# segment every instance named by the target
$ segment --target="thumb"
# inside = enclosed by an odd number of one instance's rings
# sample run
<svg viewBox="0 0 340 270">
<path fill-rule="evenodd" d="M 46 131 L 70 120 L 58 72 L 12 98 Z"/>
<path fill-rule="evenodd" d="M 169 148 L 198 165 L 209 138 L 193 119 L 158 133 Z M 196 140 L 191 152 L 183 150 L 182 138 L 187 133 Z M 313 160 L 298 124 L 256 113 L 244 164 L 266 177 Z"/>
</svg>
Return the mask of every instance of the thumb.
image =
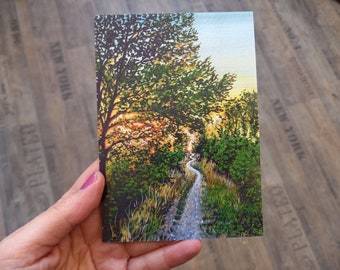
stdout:
<svg viewBox="0 0 340 270">
<path fill-rule="evenodd" d="M 61 199 L 40 215 L 15 232 L 12 236 L 19 240 L 21 248 L 24 243 L 32 248 L 54 247 L 57 244 L 78 225 L 87 219 L 95 209 L 99 206 L 104 186 L 104 177 L 98 170 L 99 166 L 97 160 L 82 174 L 71 188 L 65 193 Z"/>
</svg>

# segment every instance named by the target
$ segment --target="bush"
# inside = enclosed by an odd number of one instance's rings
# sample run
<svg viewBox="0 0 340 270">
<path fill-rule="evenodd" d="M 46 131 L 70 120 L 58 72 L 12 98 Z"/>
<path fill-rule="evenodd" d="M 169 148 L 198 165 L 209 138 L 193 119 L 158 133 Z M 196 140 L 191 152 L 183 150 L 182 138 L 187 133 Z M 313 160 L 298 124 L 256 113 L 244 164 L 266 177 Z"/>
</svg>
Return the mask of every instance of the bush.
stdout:
<svg viewBox="0 0 340 270">
<path fill-rule="evenodd" d="M 229 170 L 230 176 L 236 184 L 241 185 L 247 185 L 248 182 L 259 176 L 260 160 L 259 145 L 248 141 L 243 143 L 243 144 L 237 151 L 234 158 L 229 166 Z"/>
<path fill-rule="evenodd" d="M 216 217 L 214 228 L 216 228 L 215 234 L 240 235 L 262 235 L 262 206 L 261 187 L 260 164 L 260 147 L 259 140 L 253 141 L 244 137 L 240 136 L 229 135 L 225 132 L 220 132 L 220 137 L 203 138 L 198 148 L 205 159 L 202 160 L 202 167 L 207 178 L 207 188 L 204 202 L 213 214 L 207 214 Z M 232 192 L 228 189 L 227 185 L 220 181 L 215 181 L 220 173 L 231 180 L 237 187 L 237 191 Z M 204 169 L 210 166 L 209 170 Z M 235 201 L 237 197 L 239 202 Z M 213 181 L 209 180 L 215 178 Z"/>
<path fill-rule="evenodd" d="M 245 231 L 250 235 L 262 235 L 262 207 L 261 184 L 260 164 L 259 143 L 250 143 L 239 151 L 230 167 L 230 175 L 233 181 L 239 188 L 240 197 L 243 207 L 241 214 L 242 225 Z"/>
<path fill-rule="evenodd" d="M 210 138 L 203 137 L 199 145 L 196 150 L 200 152 L 201 156 L 208 159 L 213 161 L 216 165 L 216 169 L 221 173 L 228 175 L 230 175 L 230 171 L 231 165 L 234 161 L 239 151 L 248 148 L 249 144 L 253 144 L 250 140 L 244 137 L 240 136 L 229 135 L 225 132 L 221 131 L 218 137 L 214 136 Z"/>
<path fill-rule="evenodd" d="M 164 185 L 163 191 L 166 190 L 167 184 L 172 185 L 171 180 L 171 171 L 178 171 L 183 174 L 182 168 L 179 164 L 185 155 L 184 149 L 178 146 L 172 151 L 164 147 L 155 152 L 149 159 L 141 157 L 135 158 L 131 155 L 124 159 L 115 160 L 107 164 L 107 170 L 106 179 L 107 183 L 106 194 L 103 207 L 108 215 L 104 217 L 104 222 L 110 225 L 104 227 L 106 228 L 111 227 L 111 231 L 117 231 L 119 224 L 125 220 L 135 208 L 131 208 L 131 204 L 138 205 L 146 201 L 147 194 L 150 194 L 150 188 L 156 189 Z M 171 199 L 166 199 L 163 208 L 171 203 Z M 155 220 L 151 217 L 147 221 L 154 220 L 153 225 L 158 222 L 157 217 Z M 138 235 L 137 231 L 131 235 Z M 111 234 L 108 230 L 105 234 Z M 176 182 L 178 187 L 181 184 Z"/>
</svg>

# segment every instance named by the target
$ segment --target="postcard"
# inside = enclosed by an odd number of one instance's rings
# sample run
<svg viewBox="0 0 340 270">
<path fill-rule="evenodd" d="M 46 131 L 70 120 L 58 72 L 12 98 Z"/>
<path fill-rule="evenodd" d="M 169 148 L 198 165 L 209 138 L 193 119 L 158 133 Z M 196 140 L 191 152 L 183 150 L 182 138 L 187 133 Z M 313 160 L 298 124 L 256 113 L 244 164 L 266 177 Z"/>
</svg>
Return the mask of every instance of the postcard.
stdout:
<svg viewBox="0 0 340 270">
<path fill-rule="evenodd" d="M 95 17 L 95 36 L 98 137 L 100 168 L 106 179 L 106 185 L 102 201 L 103 241 L 110 242 L 154 241 L 249 236 L 263 235 L 260 157 L 260 135 L 259 131 L 253 12 L 217 12 L 210 13 L 127 14 L 123 15 L 99 15 Z"/>
</svg>

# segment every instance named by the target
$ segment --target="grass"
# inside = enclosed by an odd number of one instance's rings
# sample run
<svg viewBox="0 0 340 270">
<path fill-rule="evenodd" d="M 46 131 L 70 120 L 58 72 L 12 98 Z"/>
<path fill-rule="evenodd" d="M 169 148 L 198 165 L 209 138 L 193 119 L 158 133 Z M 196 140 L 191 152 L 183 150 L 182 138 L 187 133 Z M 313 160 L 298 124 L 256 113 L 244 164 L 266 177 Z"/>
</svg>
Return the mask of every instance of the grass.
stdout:
<svg viewBox="0 0 340 270">
<path fill-rule="evenodd" d="M 154 240 L 158 231 L 161 227 L 163 222 L 163 217 L 174 202 L 179 197 L 184 198 L 183 194 L 187 194 L 192 184 L 193 175 L 188 175 L 185 170 L 185 175 L 177 170 L 173 170 L 169 173 L 170 177 L 170 182 L 149 188 L 148 193 L 143 198 L 141 202 L 137 204 L 133 204 L 126 210 L 127 218 L 121 219 L 119 223 L 120 230 L 120 236 L 112 235 L 116 239 L 118 238 L 121 242 Z M 112 234 L 115 230 L 111 228 Z M 185 162 L 182 165 L 184 169 Z"/>
<path fill-rule="evenodd" d="M 179 196 L 179 192 L 177 188 L 175 188 L 177 182 L 169 182 L 169 183 L 161 185 L 157 187 L 150 187 L 148 193 L 139 205 L 132 205 L 127 211 L 127 218 L 120 220 L 120 228 L 121 236 L 120 241 L 124 242 L 131 241 L 145 241 L 150 239 L 157 231 L 160 227 L 162 222 L 162 217 L 165 209 L 173 202 L 175 198 Z"/>
<path fill-rule="evenodd" d="M 201 163 L 201 169 L 205 178 L 206 186 L 202 198 L 202 210 L 205 218 L 201 228 L 204 233 L 209 237 L 218 237 L 222 235 L 230 236 L 238 236 L 242 235 L 243 228 L 240 222 L 240 216 L 243 206 L 240 200 L 238 189 L 236 185 L 231 180 L 224 176 L 216 173 L 215 166 L 216 166 L 213 162 L 209 162 L 204 158 Z"/>
</svg>

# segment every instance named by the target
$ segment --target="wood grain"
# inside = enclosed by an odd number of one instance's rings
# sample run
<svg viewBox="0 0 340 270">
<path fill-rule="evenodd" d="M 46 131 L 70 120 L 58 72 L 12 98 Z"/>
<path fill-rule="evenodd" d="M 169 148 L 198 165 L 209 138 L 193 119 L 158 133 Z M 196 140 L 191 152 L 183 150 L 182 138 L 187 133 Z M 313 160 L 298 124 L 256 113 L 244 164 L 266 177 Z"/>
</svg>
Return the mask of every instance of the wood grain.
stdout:
<svg viewBox="0 0 340 270">
<path fill-rule="evenodd" d="M 261 131 L 261 156 L 263 183 L 263 204 L 265 233 L 264 237 L 204 240 L 202 253 L 192 261 L 177 269 L 340 269 L 340 207 L 339 202 L 340 178 L 340 3 L 334 0 L 243 0 L 235 1 L 213 0 L 158 0 L 106 0 L 102 1 L 86 0 L 43 1 L 39 0 L 2 0 L 0 4 L 0 238 L 4 237 L 41 212 L 58 199 L 68 188 L 79 174 L 97 157 L 95 77 L 93 27 L 93 17 L 97 14 L 194 11 L 233 11 L 254 10 Z"/>
</svg>

